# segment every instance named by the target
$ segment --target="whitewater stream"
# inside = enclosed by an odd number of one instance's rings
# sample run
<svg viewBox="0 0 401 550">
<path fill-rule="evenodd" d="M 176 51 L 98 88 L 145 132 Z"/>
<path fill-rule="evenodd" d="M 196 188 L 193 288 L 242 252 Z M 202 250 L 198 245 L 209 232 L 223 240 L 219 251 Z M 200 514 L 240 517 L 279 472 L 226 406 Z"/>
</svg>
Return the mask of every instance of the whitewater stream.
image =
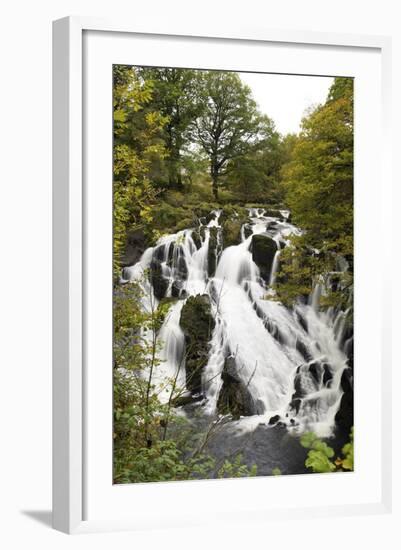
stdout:
<svg viewBox="0 0 401 550">
<path fill-rule="evenodd" d="M 206 219 L 201 219 L 199 228 L 190 228 L 161 238 L 154 247 L 146 250 L 138 263 L 123 270 L 123 282 L 136 281 L 145 286 L 142 304 L 146 310 L 158 303 L 154 290 L 143 274 L 157 260 L 164 282 L 163 296 L 175 298 L 158 336 L 161 348 L 155 381 L 161 384 L 167 380 L 177 379 L 177 384 L 184 388 L 186 383 L 185 362 L 185 337 L 179 323 L 182 308 L 190 296 L 207 295 L 215 322 L 208 348 L 207 363 L 202 370 L 202 394 L 197 405 L 205 416 L 212 417 L 218 413 L 218 402 L 223 386 L 223 370 L 228 359 L 236 377 L 250 395 L 251 411 L 232 422 L 231 431 L 237 434 L 255 434 L 261 425 L 270 426 L 278 422 L 289 432 L 301 433 L 309 429 L 323 437 L 330 437 L 335 430 L 336 418 L 343 394 L 342 377 L 347 365 L 347 347 L 351 346 L 344 329 L 346 312 L 331 308 L 319 311 L 319 298 L 322 288 L 317 284 L 308 300 L 301 301 L 289 309 L 274 299 L 273 285 L 279 267 L 281 250 L 287 246 L 289 235 L 298 235 L 302 232 L 289 222 L 289 212 L 282 210 L 279 216 L 269 216 L 263 208 L 249 209 L 249 219 L 241 226 L 241 243 L 224 248 L 223 231 L 220 222 L 221 211 L 215 211 Z M 255 235 L 261 235 L 273 241 L 276 251 L 268 271 L 263 273 L 253 259 L 252 240 Z M 210 272 L 210 251 L 216 259 L 216 267 Z"/>
</svg>

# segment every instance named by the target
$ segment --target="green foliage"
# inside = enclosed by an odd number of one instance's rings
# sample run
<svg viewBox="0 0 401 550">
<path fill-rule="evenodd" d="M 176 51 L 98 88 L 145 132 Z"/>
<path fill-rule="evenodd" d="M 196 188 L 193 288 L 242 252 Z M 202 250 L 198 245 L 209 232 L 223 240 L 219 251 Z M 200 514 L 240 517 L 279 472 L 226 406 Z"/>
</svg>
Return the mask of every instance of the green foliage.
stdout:
<svg viewBox="0 0 401 550">
<path fill-rule="evenodd" d="M 336 460 L 332 460 L 335 454 L 333 449 L 320 439 L 312 432 L 307 432 L 302 435 L 300 439 L 300 442 L 303 447 L 309 450 L 305 463 L 306 467 L 311 469 L 315 473 L 327 473 L 337 471 L 353 471 L 353 427 L 350 434 L 350 441 L 342 449 L 343 458 L 337 458 Z"/>
<path fill-rule="evenodd" d="M 354 467 L 354 428 L 352 428 L 350 435 L 350 441 L 344 445 L 342 449 L 342 453 L 344 457 L 341 461 L 340 465 L 344 470 L 348 470 L 353 471 Z"/>
<path fill-rule="evenodd" d="M 275 476 L 280 476 L 282 473 L 281 469 L 277 467 L 276 467 L 272 469 L 272 475 Z"/>
<path fill-rule="evenodd" d="M 254 463 L 250 468 L 246 465 L 242 463 L 242 455 L 238 454 L 233 461 L 225 460 L 221 467 L 219 469 L 217 475 L 218 478 L 232 478 L 249 477 L 253 477 L 257 475 L 257 467 Z"/>
<path fill-rule="evenodd" d="M 141 227 L 151 235 L 152 209 L 158 192 L 152 180 L 162 173 L 166 150 L 162 138 L 162 130 L 168 119 L 159 112 L 152 110 L 149 105 L 152 97 L 153 87 L 151 83 L 141 81 L 135 71 L 131 67 L 121 66 L 114 66 L 114 88 L 113 92 L 114 124 L 113 197 L 114 201 L 113 216 L 114 231 L 113 246 L 114 270 L 117 277 L 119 271 L 120 259 L 125 247 L 128 229 Z"/>
<path fill-rule="evenodd" d="M 291 238 L 293 248 L 281 256 L 281 272 L 277 278 L 276 288 L 278 297 L 288 304 L 295 301 L 298 286 L 301 294 L 318 280 L 325 282 L 329 274 L 336 269 L 336 258 L 340 255 L 351 260 L 353 255 L 353 79 L 336 78 L 330 90 L 326 103 L 318 107 L 303 119 L 302 130 L 299 137 L 290 139 L 290 160 L 284 167 L 282 172 L 285 191 L 285 201 L 291 211 L 294 222 L 305 230 L 301 238 Z M 327 297 L 325 305 L 343 305 L 344 293 Z M 352 274 L 350 280 L 342 280 L 343 286 L 352 286 Z M 318 256 L 309 253 L 316 250 L 319 252 Z"/>
</svg>

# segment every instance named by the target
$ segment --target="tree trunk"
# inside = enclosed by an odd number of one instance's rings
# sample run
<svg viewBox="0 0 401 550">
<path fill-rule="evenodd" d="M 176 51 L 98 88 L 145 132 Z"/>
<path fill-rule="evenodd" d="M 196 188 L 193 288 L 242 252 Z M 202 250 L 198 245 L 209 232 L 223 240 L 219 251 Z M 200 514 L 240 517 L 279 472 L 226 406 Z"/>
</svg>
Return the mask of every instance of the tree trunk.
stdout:
<svg viewBox="0 0 401 550">
<path fill-rule="evenodd" d="M 212 158 L 210 173 L 212 181 L 212 189 L 214 197 L 217 202 L 218 198 L 218 181 L 219 171 L 217 165 L 216 167 L 217 162 L 216 162 L 215 158 Z"/>
<path fill-rule="evenodd" d="M 214 197 L 217 202 L 218 199 L 218 180 L 217 176 L 213 176 L 212 179 L 212 189 Z"/>
</svg>

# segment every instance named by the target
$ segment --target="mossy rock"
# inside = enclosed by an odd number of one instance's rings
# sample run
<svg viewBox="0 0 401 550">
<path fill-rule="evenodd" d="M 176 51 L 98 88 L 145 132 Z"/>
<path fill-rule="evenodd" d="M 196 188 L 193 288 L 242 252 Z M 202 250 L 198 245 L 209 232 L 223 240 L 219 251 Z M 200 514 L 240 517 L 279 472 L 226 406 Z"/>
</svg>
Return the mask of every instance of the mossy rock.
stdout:
<svg viewBox="0 0 401 550">
<path fill-rule="evenodd" d="M 270 275 L 275 255 L 278 249 L 275 241 L 265 234 L 258 234 L 252 236 L 251 245 L 252 258 L 259 268 L 261 276 L 268 282 Z"/>
<path fill-rule="evenodd" d="M 207 294 L 190 296 L 187 300 L 182 309 L 180 319 L 180 325 L 186 337 L 196 340 L 206 342 L 209 340 L 214 327 L 214 320 L 211 314 L 210 298 Z"/>
<path fill-rule="evenodd" d="M 181 206 L 177 207 L 171 205 L 166 203 L 160 202 L 160 205 L 155 209 L 154 214 L 154 222 L 155 228 L 163 232 L 173 233 L 176 227 L 182 220 L 186 220 L 191 217 L 191 212 L 187 209 Z"/>
<path fill-rule="evenodd" d="M 189 229 L 195 225 L 195 221 L 193 216 L 189 216 L 181 220 L 175 225 L 174 232 L 177 232 L 182 230 Z"/>
<path fill-rule="evenodd" d="M 209 352 L 209 343 L 215 324 L 211 311 L 210 299 L 208 295 L 196 295 L 188 298 L 182 309 L 180 319 L 180 325 L 185 335 L 186 347 L 186 382 L 187 390 L 197 394 L 201 392 L 202 388 L 202 374 L 203 368 L 207 365 Z"/>
<path fill-rule="evenodd" d="M 241 232 L 242 222 L 237 219 L 227 219 L 223 224 L 222 230 L 223 240 L 223 247 L 226 248 L 230 246 L 237 245 L 241 243 Z"/>
<path fill-rule="evenodd" d="M 279 220 L 284 220 L 284 218 L 280 210 L 271 208 L 267 208 L 265 209 L 265 213 L 264 215 L 268 217 L 273 217 L 281 219 Z"/>
<path fill-rule="evenodd" d="M 240 221 L 242 224 L 249 220 L 249 216 L 248 209 L 240 205 L 236 204 L 227 204 L 219 208 L 221 209 L 220 219 L 221 226 L 228 220 Z"/>
</svg>

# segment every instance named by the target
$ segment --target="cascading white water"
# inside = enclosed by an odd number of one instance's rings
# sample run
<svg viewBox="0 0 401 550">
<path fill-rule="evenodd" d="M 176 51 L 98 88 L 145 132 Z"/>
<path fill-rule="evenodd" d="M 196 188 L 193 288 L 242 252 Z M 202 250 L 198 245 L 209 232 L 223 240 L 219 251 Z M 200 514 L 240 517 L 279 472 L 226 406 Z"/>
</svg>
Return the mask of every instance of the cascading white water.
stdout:
<svg viewBox="0 0 401 550">
<path fill-rule="evenodd" d="M 321 436 L 330 435 L 342 395 L 341 377 L 346 364 L 346 352 L 341 348 L 345 314 L 331 309 L 321 313 L 318 306 L 321 286 L 317 284 L 307 304 L 299 304 L 290 310 L 274 299 L 273 285 L 279 265 L 280 250 L 287 245 L 290 234 L 300 234 L 300 230 L 288 222 L 289 211 L 281 211 L 281 218 L 270 216 L 261 208 L 251 208 L 249 212 L 249 222 L 241 227 L 241 243 L 215 252 L 217 260 L 216 272 L 209 277 L 208 258 L 212 230 L 217 232 L 217 242 L 221 244 L 220 211 L 214 211 L 209 222 L 198 228 L 198 244 L 195 243 L 193 229 L 189 229 L 161 238 L 153 249 L 148 249 L 136 265 L 124 271 L 125 279 L 139 280 L 140 274 L 150 266 L 153 258 L 157 258 L 167 285 L 164 296 L 176 298 L 158 335 L 161 349 L 159 356 L 160 362 L 155 380 L 162 386 L 174 379 L 181 387 L 185 387 L 185 338 L 179 323 L 182 307 L 189 296 L 204 294 L 209 296 L 215 324 L 209 347 L 209 358 L 202 375 L 202 384 L 205 398 L 201 406 L 206 414 L 215 414 L 222 383 L 222 374 L 227 357 L 235 362 L 237 376 L 252 396 L 255 416 L 259 421 L 262 415 L 266 421 L 278 414 L 283 422 L 297 430 L 312 429 Z M 275 242 L 276 248 L 268 279 L 262 279 L 259 268 L 253 260 L 251 248 L 253 235 L 263 235 Z M 146 288 L 147 294 L 155 301 L 153 289 Z M 144 298 L 143 307 L 148 308 L 148 304 Z"/>
</svg>

